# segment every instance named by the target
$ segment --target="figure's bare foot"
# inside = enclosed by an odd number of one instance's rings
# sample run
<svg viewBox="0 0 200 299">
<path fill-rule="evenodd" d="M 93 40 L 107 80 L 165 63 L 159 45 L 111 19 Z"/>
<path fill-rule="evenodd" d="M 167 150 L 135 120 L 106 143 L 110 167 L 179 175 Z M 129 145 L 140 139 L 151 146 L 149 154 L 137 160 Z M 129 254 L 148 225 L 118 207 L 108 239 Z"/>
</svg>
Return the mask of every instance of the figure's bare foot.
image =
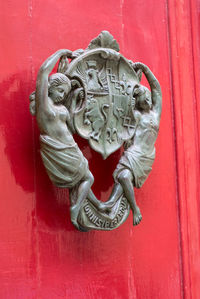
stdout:
<svg viewBox="0 0 200 299">
<path fill-rule="evenodd" d="M 77 221 L 78 215 L 79 215 L 80 207 L 77 205 L 73 205 L 75 206 L 70 207 L 71 221 L 77 229 L 79 229 L 79 225 Z"/>
<path fill-rule="evenodd" d="M 137 225 L 141 222 L 142 218 L 142 217 L 139 207 L 137 206 L 133 213 L 133 225 Z"/>
</svg>

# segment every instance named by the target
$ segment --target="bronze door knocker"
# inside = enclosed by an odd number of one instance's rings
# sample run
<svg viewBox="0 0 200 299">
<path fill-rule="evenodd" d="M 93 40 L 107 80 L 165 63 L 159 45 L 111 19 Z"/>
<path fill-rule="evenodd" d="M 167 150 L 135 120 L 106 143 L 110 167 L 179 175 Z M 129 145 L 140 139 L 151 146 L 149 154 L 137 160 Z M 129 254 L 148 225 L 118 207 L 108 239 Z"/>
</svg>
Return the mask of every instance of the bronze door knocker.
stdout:
<svg viewBox="0 0 200 299">
<path fill-rule="evenodd" d="M 162 97 L 160 84 L 148 67 L 142 63 L 138 62 L 134 63 L 119 53 L 119 45 L 109 32 L 103 31 L 99 36 L 91 41 L 87 49 L 80 49 L 73 52 L 69 50 L 59 50 L 48 58 L 41 66 L 37 76 L 36 89 L 30 96 L 30 108 L 31 114 L 36 116 L 37 121 L 40 131 L 40 151 L 43 162 L 49 177 L 54 184 L 61 188 L 69 188 L 71 206 L 70 210 L 72 222 L 79 231 L 99 230 L 111 230 L 120 226 L 127 218 L 131 209 L 133 213 L 133 225 L 139 224 L 142 218 L 141 212 L 135 200 L 134 187 L 140 188 L 147 178 L 151 170 L 155 157 L 155 149 L 154 145 L 158 134 L 161 113 Z M 113 174 L 114 184 L 110 197 L 106 202 L 99 201 L 91 190 L 94 179 L 89 169 L 88 162 L 72 137 L 75 132 L 88 141 L 92 149 L 100 153 L 104 160 L 124 144 L 124 151 Z M 140 83 L 142 74 L 144 74 L 150 86 L 150 90 Z M 58 60 L 60 62 L 56 73 L 50 75 L 55 66 Z"/>
</svg>

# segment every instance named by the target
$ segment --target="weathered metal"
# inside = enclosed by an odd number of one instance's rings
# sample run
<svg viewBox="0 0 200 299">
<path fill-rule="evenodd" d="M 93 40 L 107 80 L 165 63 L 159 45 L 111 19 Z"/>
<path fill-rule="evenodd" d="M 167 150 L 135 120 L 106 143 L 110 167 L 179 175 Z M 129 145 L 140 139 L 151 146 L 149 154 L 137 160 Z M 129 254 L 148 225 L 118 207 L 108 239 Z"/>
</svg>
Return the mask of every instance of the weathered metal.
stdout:
<svg viewBox="0 0 200 299">
<path fill-rule="evenodd" d="M 30 112 L 36 116 L 40 132 L 41 154 L 44 165 L 51 180 L 57 187 L 70 189 L 71 213 L 71 221 L 81 231 L 87 231 L 91 229 L 102 230 L 112 230 L 122 224 L 128 218 L 130 207 L 133 212 L 133 225 L 139 224 L 142 218 L 140 210 L 135 200 L 134 187 L 140 188 L 150 173 L 155 157 L 155 150 L 154 146 L 158 132 L 161 113 L 161 101 L 162 97 L 159 83 L 148 67 L 142 63 L 127 60 L 119 51 L 119 45 L 109 32 L 104 31 L 91 42 L 86 50 L 79 49 L 73 52 L 69 50 L 60 50 L 48 58 L 41 66 L 37 76 L 36 91 L 30 95 Z M 117 165 L 113 175 L 115 183 L 111 194 L 107 202 L 103 203 L 97 199 L 91 189 L 94 179 L 89 169 L 88 162 L 72 137 L 75 132 L 89 141 L 90 146 L 105 159 L 124 144 L 124 151 Z M 149 84 L 151 91 L 140 83 L 142 74 L 144 74 Z M 50 75 L 58 60 L 59 64 L 57 73 Z"/>
</svg>

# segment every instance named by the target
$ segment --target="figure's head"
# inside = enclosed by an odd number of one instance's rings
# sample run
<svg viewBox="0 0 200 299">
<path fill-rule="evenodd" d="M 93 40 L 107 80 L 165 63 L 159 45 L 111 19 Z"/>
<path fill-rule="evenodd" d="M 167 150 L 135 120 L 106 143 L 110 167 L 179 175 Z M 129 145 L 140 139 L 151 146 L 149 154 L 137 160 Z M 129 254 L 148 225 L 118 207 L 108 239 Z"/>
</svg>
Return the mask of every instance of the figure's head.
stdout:
<svg viewBox="0 0 200 299">
<path fill-rule="evenodd" d="M 49 96 L 53 101 L 55 103 L 59 103 L 63 101 L 66 94 L 67 96 L 71 88 L 71 83 L 67 76 L 61 73 L 56 73 L 52 75 L 49 78 L 48 82 L 49 86 L 48 90 Z"/>
<path fill-rule="evenodd" d="M 136 104 L 140 110 L 149 111 L 151 109 L 152 105 L 151 93 L 148 88 L 142 85 L 138 85 L 134 87 L 134 92 L 133 94 L 136 100 Z"/>
</svg>

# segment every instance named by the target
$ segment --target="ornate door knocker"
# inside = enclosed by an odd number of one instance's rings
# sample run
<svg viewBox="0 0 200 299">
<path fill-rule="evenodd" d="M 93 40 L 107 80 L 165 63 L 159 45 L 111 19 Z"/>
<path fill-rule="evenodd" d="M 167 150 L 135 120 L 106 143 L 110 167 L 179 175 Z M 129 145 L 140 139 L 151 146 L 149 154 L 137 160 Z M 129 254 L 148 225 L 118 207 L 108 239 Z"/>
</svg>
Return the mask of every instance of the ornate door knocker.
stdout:
<svg viewBox="0 0 200 299">
<path fill-rule="evenodd" d="M 36 117 L 40 132 L 41 157 L 49 177 L 54 184 L 61 188 L 69 188 L 71 206 L 70 210 L 72 223 L 81 231 L 98 230 L 112 230 L 121 225 L 127 218 L 131 209 L 133 213 L 133 225 L 139 224 L 142 218 L 140 210 L 136 203 L 133 187 L 140 188 L 150 173 L 155 157 L 155 149 L 154 145 L 158 134 L 161 111 L 161 104 L 162 98 L 160 84 L 149 68 L 142 63 L 127 60 L 119 51 L 119 45 L 109 32 L 103 31 L 98 37 L 92 40 L 86 50 L 79 49 L 73 52 L 69 50 L 59 50 L 47 59 L 40 68 L 37 76 L 36 89 L 30 96 L 30 111 Z M 92 191 L 93 176 L 89 169 L 88 162 L 72 137 L 75 132 L 89 141 L 90 146 L 105 159 L 124 144 L 124 151 L 117 165 L 113 175 L 115 181 L 110 197 L 105 203 L 98 200 Z M 144 86 L 140 84 L 142 74 L 144 74 L 150 86 L 150 90 Z M 58 60 L 60 62 L 56 73 L 50 75 Z"/>
</svg>

